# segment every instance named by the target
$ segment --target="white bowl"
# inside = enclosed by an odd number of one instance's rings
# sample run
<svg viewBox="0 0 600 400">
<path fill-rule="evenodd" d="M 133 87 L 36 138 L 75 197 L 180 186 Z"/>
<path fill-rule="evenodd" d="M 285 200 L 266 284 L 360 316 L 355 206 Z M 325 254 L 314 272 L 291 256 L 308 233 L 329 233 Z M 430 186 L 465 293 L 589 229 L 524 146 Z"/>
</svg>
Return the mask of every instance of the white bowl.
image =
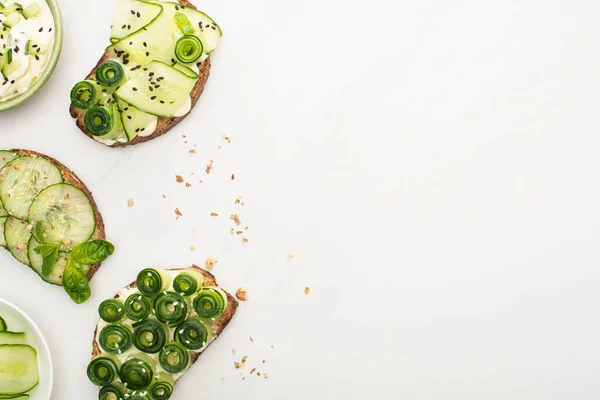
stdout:
<svg viewBox="0 0 600 400">
<path fill-rule="evenodd" d="M 53 386 L 53 368 L 50 350 L 47 343 L 39 329 L 32 319 L 19 308 L 11 303 L 0 298 L 0 315 L 5 320 L 10 331 L 18 331 L 26 332 L 27 336 L 27 341 L 37 352 L 40 380 L 38 385 L 30 392 L 30 400 L 50 400 Z"/>
</svg>

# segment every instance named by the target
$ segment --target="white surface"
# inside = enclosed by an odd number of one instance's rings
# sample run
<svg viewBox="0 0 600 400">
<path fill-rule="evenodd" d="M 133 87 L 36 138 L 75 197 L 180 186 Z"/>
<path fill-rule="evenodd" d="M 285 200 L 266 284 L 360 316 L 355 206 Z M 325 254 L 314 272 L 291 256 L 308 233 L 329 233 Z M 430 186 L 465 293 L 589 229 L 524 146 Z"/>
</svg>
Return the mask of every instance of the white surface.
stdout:
<svg viewBox="0 0 600 400">
<path fill-rule="evenodd" d="M 367 399 L 594 399 L 600 395 L 598 368 L 600 327 L 598 309 L 600 202 L 598 149 L 600 145 L 600 53 L 597 45 L 600 4 L 593 0 L 409 1 L 324 0 L 294 3 L 272 0 L 240 1 L 202 0 L 202 8 L 222 25 L 225 35 L 216 55 L 206 90 L 193 114 L 166 137 L 126 150 L 111 150 L 80 135 L 67 114 L 69 89 L 97 60 L 108 38 L 113 9 L 100 0 L 61 0 L 66 32 L 63 57 L 47 86 L 28 105 L 1 115 L 0 147 L 28 147 L 53 155 L 74 169 L 94 192 L 117 250 L 92 281 L 93 297 L 85 306 L 73 306 L 61 290 L 46 285 L 1 251 L 0 293 L 29 312 L 47 334 L 57 365 L 55 400 L 95 399 L 96 389 L 84 379 L 97 304 L 133 279 L 140 268 L 150 265 L 174 267 L 203 262 L 208 255 L 220 259 L 214 271 L 221 285 L 231 291 L 247 286 L 251 300 L 241 306 L 235 320 L 178 387 L 174 399 L 224 399 Z M 229 215 L 236 210 L 249 229 L 247 245 L 229 234 Z M 248 354 L 244 382 L 232 364 Z M 251 366 L 268 373 L 268 380 L 248 375 Z M 194 183 L 190 189 L 174 182 L 177 173 Z M 14 282 L 26 282 L 34 297 L 16 289 Z M 210 177 L 202 172 L 210 157 L 215 161 Z M 237 195 L 244 195 L 245 207 L 232 204 Z M 223 131 L 233 138 L 230 146 L 220 139 Z M 184 216 L 175 221 L 174 207 L 179 207 Z M 129 197 L 136 199 L 134 208 L 125 206 Z M 305 286 L 313 288 L 309 297 L 302 294 Z M 187 153 L 197 143 L 198 154 Z"/>
<path fill-rule="evenodd" d="M 28 392 L 31 400 L 47 400 L 52 392 L 54 371 L 53 370 L 51 352 L 42 332 L 40 330 L 27 314 L 17 306 L 0 298 L 0 315 L 5 320 L 8 330 L 12 332 L 25 332 L 26 343 L 36 350 L 38 363 L 39 383 L 35 388 Z"/>
</svg>

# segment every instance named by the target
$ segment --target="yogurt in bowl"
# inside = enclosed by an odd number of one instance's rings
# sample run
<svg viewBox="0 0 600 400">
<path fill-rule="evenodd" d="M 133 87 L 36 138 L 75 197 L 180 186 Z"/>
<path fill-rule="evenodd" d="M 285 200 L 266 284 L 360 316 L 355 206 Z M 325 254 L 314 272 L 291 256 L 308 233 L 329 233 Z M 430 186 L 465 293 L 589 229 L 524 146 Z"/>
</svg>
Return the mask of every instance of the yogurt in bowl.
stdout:
<svg viewBox="0 0 600 400">
<path fill-rule="evenodd" d="M 18 104 L 30 96 L 47 80 L 57 61 L 62 41 L 62 34 L 60 13 L 54 0 L 0 0 L 0 110 L 6 109 Z"/>
</svg>

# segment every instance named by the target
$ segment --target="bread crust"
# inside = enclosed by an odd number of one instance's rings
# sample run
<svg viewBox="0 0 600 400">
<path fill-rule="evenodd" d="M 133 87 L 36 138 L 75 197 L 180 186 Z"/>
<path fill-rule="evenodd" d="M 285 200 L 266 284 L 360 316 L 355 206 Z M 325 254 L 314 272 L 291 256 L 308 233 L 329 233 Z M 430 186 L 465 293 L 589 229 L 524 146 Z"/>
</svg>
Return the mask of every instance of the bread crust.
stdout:
<svg viewBox="0 0 600 400">
<path fill-rule="evenodd" d="M 83 191 L 88 197 L 93 208 L 96 220 L 96 228 L 92 236 L 95 239 L 106 239 L 105 227 L 103 218 L 93 197 L 92 193 L 76 174 L 62 163 L 51 157 L 41 153 L 30 150 L 20 149 L 11 149 L 10 151 L 22 156 L 35 156 L 47 159 L 49 161 L 58 167 L 62 174 L 64 183 L 67 183 L 72 185 Z M 101 265 L 101 263 L 91 266 L 87 276 L 88 280 L 92 278 Z"/>
<path fill-rule="evenodd" d="M 232 319 L 236 311 L 239 304 L 235 298 L 229 292 L 225 291 L 228 299 L 228 305 L 223 313 L 215 322 L 215 337 L 219 336 Z M 201 268 L 194 264 L 190 267 L 186 268 L 180 268 L 168 269 L 171 271 L 176 271 L 193 270 L 200 273 L 204 276 L 204 286 L 213 286 L 218 287 L 215 277 L 209 272 Z M 102 352 L 98 342 L 98 324 L 95 329 L 92 344 L 92 359 Z M 212 342 L 202 350 L 203 351 L 191 354 L 191 366 L 195 363 L 203 352 L 212 344 Z M 136 287 L 136 282 L 134 281 L 123 289 L 127 289 Z M 113 297 L 117 298 L 118 294 Z"/>
<path fill-rule="evenodd" d="M 148 141 L 163 135 L 175 126 L 191 113 L 191 111 L 185 115 L 180 117 L 167 118 L 159 117 L 156 129 L 151 135 L 145 136 L 138 136 L 126 143 L 116 142 L 108 147 L 124 147 Z M 193 109 L 204 89 L 210 73 L 211 61 L 209 56 L 200 66 L 197 81 L 190 94 Z M 84 120 L 85 113 L 71 104 L 69 109 L 71 117 L 75 119 L 77 127 L 88 137 L 97 142 L 89 132 L 85 129 Z M 108 52 L 105 52 L 96 65 L 86 77 L 85 79 L 90 79 L 95 77 L 96 70 L 101 63 L 110 59 Z M 196 9 L 193 4 L 186 0 L 176 0 L 181 4 L 188 7 Z"/>
</svg>

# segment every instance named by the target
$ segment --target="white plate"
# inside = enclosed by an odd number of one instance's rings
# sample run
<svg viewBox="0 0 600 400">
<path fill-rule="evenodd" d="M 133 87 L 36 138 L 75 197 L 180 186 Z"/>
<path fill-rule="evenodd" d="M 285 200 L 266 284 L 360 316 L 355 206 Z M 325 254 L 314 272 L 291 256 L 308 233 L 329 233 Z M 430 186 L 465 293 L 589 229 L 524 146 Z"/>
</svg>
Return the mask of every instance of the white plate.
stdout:
<svg viewBox="0 0 600 400">
<path fill-rule="evenodd" d="M 40 330 L 27 314 L 13 304 L 0 298 L 0 315 L 6 322 L 9 331 L 26 332 L 28 344 L 35 348 L 37 352 L 39 369 L 40 381 L 38 385 L 30 392 L 30 400 L 50 400 L 53 386 L 53 368 L 50 350 Z"/>
</svg>

